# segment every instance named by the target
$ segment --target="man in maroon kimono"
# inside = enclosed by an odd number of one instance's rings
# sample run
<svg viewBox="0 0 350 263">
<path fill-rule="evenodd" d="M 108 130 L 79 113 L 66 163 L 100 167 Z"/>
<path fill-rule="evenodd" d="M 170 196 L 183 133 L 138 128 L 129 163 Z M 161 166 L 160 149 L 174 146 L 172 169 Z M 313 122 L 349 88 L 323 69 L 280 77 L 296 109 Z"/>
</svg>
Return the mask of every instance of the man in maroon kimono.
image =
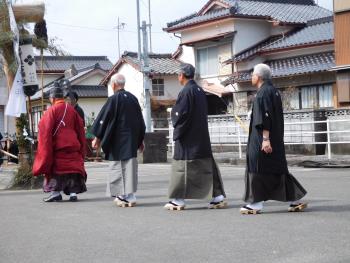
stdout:
<svg viewBox="0 0 350 263">
<path fill-rule="evenodd" d="M 86 191 L 86 174 L 84 166 L 85 142 L 85 135 L 83 121 L 73 107 L 64 101 L 63 91 L 60 87 L 56 87 L 50 90 L 50 100 L 52 107 L 47 110 L 41 119 L 39 124 L 38 143 L 38 148 L 33 167 L 33 176 L 45 175 L 44 186 L 44 192 L 49 192 L 50 195 L 42 200 L 45 202 L 62 201 L 61 191 L 70 196 L 69 201 L 77 201 L 77 194 L 81 193 Z"/>
</svg>

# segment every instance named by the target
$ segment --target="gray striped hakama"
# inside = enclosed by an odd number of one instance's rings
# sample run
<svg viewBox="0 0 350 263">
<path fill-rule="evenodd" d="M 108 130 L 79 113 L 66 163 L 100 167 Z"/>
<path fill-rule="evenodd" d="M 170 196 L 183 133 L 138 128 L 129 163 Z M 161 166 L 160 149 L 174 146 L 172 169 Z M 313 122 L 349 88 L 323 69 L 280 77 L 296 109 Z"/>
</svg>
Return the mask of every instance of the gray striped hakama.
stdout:
<svg viewBox="0 0 350 263">
<path fill-rule="evenodd" d="M 138 178 L 138 165 L 137 158 L 132 158 L 125 161 L 110 161 L 110 172 L 108 176 L 107 183 L 106 196 L 111 196 L 126 195 L 137 192 Z"/>
</svg>

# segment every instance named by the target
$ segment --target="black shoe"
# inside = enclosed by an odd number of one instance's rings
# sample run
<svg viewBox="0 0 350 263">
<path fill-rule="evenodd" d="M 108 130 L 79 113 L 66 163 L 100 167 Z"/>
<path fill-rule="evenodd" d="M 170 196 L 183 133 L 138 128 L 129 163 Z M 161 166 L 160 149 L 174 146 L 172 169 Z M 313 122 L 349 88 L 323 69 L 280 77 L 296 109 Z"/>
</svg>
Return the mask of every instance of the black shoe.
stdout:
<svg viewBox="0 0 350 263">
<path fill-rule="evenodd" d="M 77 196 L 70 196 L 69 201 L 73 202 L 77 202 L 78 200 Z"/>
<path fill-rule="evenodd" d="M 60 201 L 62 200 L 62 196 L 61 194 L 57 195 L 52 195 L 51 193 L 51 195 L 43 199 L 44 202 L 55 202 Z"/>
</svg>

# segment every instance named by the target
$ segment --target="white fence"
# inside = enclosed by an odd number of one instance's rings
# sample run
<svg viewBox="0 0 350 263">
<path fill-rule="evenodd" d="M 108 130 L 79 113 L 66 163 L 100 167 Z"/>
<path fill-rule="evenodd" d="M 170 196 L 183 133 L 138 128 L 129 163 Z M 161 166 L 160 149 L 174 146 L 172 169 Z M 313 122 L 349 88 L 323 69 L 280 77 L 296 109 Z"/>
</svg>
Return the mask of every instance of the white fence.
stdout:
<svg viewBox="0 0 350 263">
<path fill-rule="evenodd" d="M 329 161 L 332 157 L 332 145 L 346 144 L 350 145 L 350 116 L 342 116 L 342 119 L 332 119 L 328 117 L 326 120 L 316 121 L 312 120 L 310 121 L 303 119 L 290 119 L 285 122 L 285 132 L 284 137 L 285 145 L 326 145 L 326 151 Z M 242 158 L 243 154 L 243 147 L 247 145 L 249 122 L 248 118 L 246 117 L 241 120 L 237 120 L 234 116 L 211 116 L 209 119 L 209 130 L 212 146 L 232 146 L 238 148 L 239 158 Z M 168 133 L 169 144 L 168 145 L 173 151 L 174 147 L 174 143 L 172 139 L 173 133 L 173 129 L 170 122 L 170 128 L 154 128 L 154 131 L 162 131 Z M 324 125 L 321 130 L 315 131 L 315 125 Z"/>
</svg>

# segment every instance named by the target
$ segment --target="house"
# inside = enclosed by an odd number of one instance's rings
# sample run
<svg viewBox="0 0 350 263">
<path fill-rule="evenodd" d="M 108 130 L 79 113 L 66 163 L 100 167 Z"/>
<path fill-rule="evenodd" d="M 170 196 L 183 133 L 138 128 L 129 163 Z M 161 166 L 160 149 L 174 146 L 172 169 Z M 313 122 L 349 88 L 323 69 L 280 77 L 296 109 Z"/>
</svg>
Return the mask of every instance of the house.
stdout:
<svg viewBox="0 0 350 263">
<path fill-rule="evenodd" d="M 335 24 L 335 41 L 336 57 L 335 61 L 336 65 L 333 69 L 337 74 L 337 94 L 339 106 L 344 107 L 350 107 L 350 42 L 349 40 L 350 36 L 350 1 L 334 0 Z"/>
<path fill-rule="evenodd" d="M 89 119 L 97 115 L 105 102 L 108 96 L 107 88 L 99 84 L 113 66 L 106 56 L 66 56 L 62 57 L 56 56 L 44 56 L 42 64 L 40 57 L 36 57 L 36 62 L 38 78 L 39 82 L 43 82 L 44 89 L 38 91 L 35 95 L 31 97 L 31 112 L 33 117 L 34 131 L 37 132 L 37 126 L 42 114 L 42 96 L 44 100 L 44 110 L 49 105 L 48 96 L 50 89 L 54 86 L 54 82 L 65 79 L 69 81 L 70 85 L 72 91 L 76 91 L 79 97 L 79 104 L 85 112 L 86 122 L 89 122 Z"/>
<path fill-rule="evenodd" d="M 178 82 L 177 76 L 179 72 L 181 63 L 171 54 L 149 54 L 149 61 L 151 73 L 150 78 L 152 88 L 151 91 L 152 120 L 163 120 L 167 118 L 167 108 L 171 108 L 175 103 L 176 99 L 181 88 L 180 84 Z M 112 91 L 110 85 L 110 80 L 113 75 L 119 73 L 124 75 L 126 79 L 125 89 L 136 96 L 142 108 L 144 104 L 144 86 L 143 88 L 144 81 L 140 63 L 138 59 L 137 53 L 125 51 L 121 57 L 100 83 L 99 85 L 108 86 L 109 95 L 112 95 Z M 166 127 L 168 123 L 161 123 L 155 123 L 155 127 Z"/>
<path fill-rule="evenodd" d="M 254 66 L 259 63 L 266 63 L 271 66 L 275 83 L 281 90 L 289 110 L 324 108 L 333 108 L 337 107 L 335 92 L 335 73 L 328 71 L 335 65 L 334 58 L 334 36 L 332 12 L 317 5 L 311 0 L 210 0 L 196 13 L 167 24 L 165 31 L 181 36 L 181 43 L 183 50 L 183 59 L 190 63 L 194 64 L 199 72 L 199 81 L 208 83 L 224 90 L 224 87 L 234 90 L 232 102 L 235 114 L 246 114 L 249 110 L 253 96 L 256 91 L 250 84 L 250 76 Z"/>
</svg>

